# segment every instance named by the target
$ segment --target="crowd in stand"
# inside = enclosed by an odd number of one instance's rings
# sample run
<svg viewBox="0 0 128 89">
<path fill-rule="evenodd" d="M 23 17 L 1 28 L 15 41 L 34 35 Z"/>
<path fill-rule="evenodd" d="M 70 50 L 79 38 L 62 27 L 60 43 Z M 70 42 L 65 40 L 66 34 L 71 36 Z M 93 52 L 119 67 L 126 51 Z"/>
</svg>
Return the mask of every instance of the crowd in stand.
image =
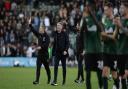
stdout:
<svg viewBox="0 0 128 89">
<path fill-rule="evenodd" d="M 33 42 L 37 43 L 37 39 L 36 38 L 30 30 L 29 27 L 28 22 L 31 16 L 32 20 L 32 23 L 35 29 L 38 30 L 41 24 L 45 26 L 47 31 L 51 37 L 52 40 L 52 36 L 51 34 L 54 30 L 56 22 L 61 21 L 65 22 L 64 23 L 64 26 L 66 30 L 69 34 L 70 42 L 70 50 L 72 53 L 72 49 L 75 52 L 76 26 L 79 21 L 80 23 L 81 16 L 82 18 L 82 13 L 84 6 L 84 0 L 73 0 L 72 2 L 68 0 L 67 1 L 67 2 L 64 0 L 60 0 L 59 8 L 58 8 L 57 12 L 50 10 L 45 10 L 38 9 L 38 6 L 34 6 L 42 2 L 44 1 L 39 0 L 0 0 L 0 56 L 27 56 L 27 53 L 26 53 Z M 28 9 L 27 6 L 28 6 L 32 7 Z M 54 0 L 51 0 L 51 2 L 54 2 Z M 33 53 L 36 55 L 36 52 Z M 103 0 L 99 1 L 102 2 L 102 1 Z M 100 13 L 102 13 L 101 11 Z M 34 9 L 35 8 L 37 9 Z"/>
<path fill-rule="evenodd" d="M 69 32 L 70 31 L 75 32 L 75 27 L 78 20 L 80 20 L 82 7 L 80 10 L 80 4 L 77 3 L 79 2 L 72 2 L 64 3 L 62 0 L 62 3 L 58 9 L 59 9 L 58 12 L 56 12 L 48 10 L 44 11 L 36 9 L 30 12 L 26 10 L 26 5 L 30 5 L 29 2 L 30 4 L 32 0 L 25 0 L 28 2 L 24 2 L 24 0 L 1 0 L 0 3 L 0 56 L 26 56 L 27 49 L 32 45 L 30 44 L 37 41 L 35 40 L 37 40 L 33 34 L 29 29 L 28 20 L 30 19 L 30 15 L 31 15 L 32 21 L 32 23 L 35 29 L 38 30 L 41 24 L 45 25 L 48 31 L 50 32 L 54 31 L 54 28 L 57 21 L 62 20 L 65 22 L 65 26 L 67 31 Z M 34 1 L 35 3 L 37 2 L 35 1 Z M 34 8 L 33 6 L 32 8 Z"/>
</svg>

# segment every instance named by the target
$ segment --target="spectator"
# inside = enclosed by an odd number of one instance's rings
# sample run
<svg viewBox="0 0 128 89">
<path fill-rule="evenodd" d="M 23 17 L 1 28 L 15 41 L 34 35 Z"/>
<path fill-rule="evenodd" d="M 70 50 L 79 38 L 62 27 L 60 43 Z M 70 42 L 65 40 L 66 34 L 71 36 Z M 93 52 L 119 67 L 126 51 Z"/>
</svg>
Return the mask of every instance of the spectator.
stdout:
<svg viewBox="0 0 128 89">
<path fill-rule="evenodd" d="M 8 50 L 9 51 L 4 53 L 8 56 L 11 55 L 10 48 L 11 47 L 17 51 L 17 56 L 25 56 L 29 45 L 33 42 L 36 43 L 38 43 L 36 37 L 29 31 L 28 26 L 28 19 L 31 14 L 32 18 L 31 17 L 33 27 L 37 30 L 39 29 L 40 25 L 41 24 L 45 25 L 49 30 L 48 29 L 48 33 L 52 33 L 53 29 L 54 29 L 57 22 L 61 21 L 64 23 L 63 30 L 63 31 L 67 31 L 68 30 L 71 42 L 73 49 L 74 51 L 74 47 L 72 44 L 75 42 L 73 41 L 76 33 L 71 33 L 76 31 L 76 23 L 80 20 L 81 16 L 82 10 L 80 10 L 80 6 L 81 8 L 85 0 L 73 0 L 73 2 L 69 0 L 57 0 L 59 6 L 59 4 L 62 6 L 57 7 L 56 11 L 52 10 L 55 8 L 50 8 L 50 10 L 42 10 L 43 14 L 41 18 L 40 11 L 36 12 L 35 12 L 36 10 L 35 9 L 33 14 L 29 13 L 32 12 L 26 8 L 28 7 L 23 8 L 22 5 L 33 5 L 33 1 L 31 0 L 26 0 L 26 4 L 23 3 L 24 0 L 0 0 L 0 32 L 1 30 L 0 37 L 0 46 L 5 48 L 5 50 L 8 49 Z M 36 0 L 35 0 L 35 4 L 38 8 L 38 4 L 41 5 L 41 4 L 37 3 L 40 1 Z M 16 43 L 12 45 L 14 46 L 13 47 L 8 45 L 8 44 Z M 102 8 L 102 4 L 101 6 L 100 4 L 98 8 Z M 44 3 L 44 1 L 42 0 L 40 3 Z M 51 6 L 54 5 L 54 1 L 53 3 Z M 51 36 L 51 40 L 53 37 L 49 34 Z M 101 14 L 100 12 L 99 10 L 99 14 Z M 47 3 L 49 3 L 48 1 Z M 32 6 L 31 7 L 32 9 Z"/>
<path fill-rule="evenodd" d="M 34 26 L 34 30 L 35 28 L 38 32 L 40 25 L 41 21 L 40 20 L 39 12 L 35 12 L 34 19 L 32 20 L 34 20 L 33 24 Z"/>
<path fill-rule="evenodd" d="M 39 2 L 40 1 L 36 0 L 34 2 L 34 8 L 38 8 L 39 4 Z"/>
<path fill-rule="evenodd" d="M 11 5 L 11 9 L 13 12 L 16 8 L 17 10 L 17 5 L 14 1 Z"/>
<path fill-rule="evenodd" d="M 4 6 L 6 11 L 10 11 L 11 9 L 11 4 L 10 0 L 5 0 Z"/>
<path fill-rule="evenodd" d="M 2 0 L 0 0 L 0 8 L 3 8 L 4 6 L 4 1 Z"/>
<path fill-rule="evenodd" d="M 17 24 L 16 23 L 16 19 L 13 24 L 14 24 L 14 27 L 16 25 L 16 28 L 19 32 L 21 30 L 22 26 L 21 21 L 18 21 Z"/>
<path fill-rule="evenodd" d="M 12 57 L 16 57 L 17 55 L 17 51 L 16 44 L 14 43 L 10 44 L 9 44 L 10 56 Z"/>
<path fill-rule="evenodd" d="M 4 45 L 0 45 L 0 56 L 5 56 L 6 55 L 5 50 L 5 45 L 3 44 Z"/>
<path fill-rule="evenodd" d="M 34 49 L 35 45 L 33 44 L 31 44 L 28 48 L 26 52 L 26 57 L 32 57 L 34 52 L 37 50 Z"/>
<path fill-rule="evenodd" d="M 15 34 L 13 30 L 11 30 L 10 35 L 10 42 L 13 43 L 16 41 L 15 36 Z"/>
<path fill-rule="evenodd" d="M 21 10 L 19 14 L 19 18 L 21 19 L 24 18 L 24 14 L 22 10 Z"/>
<path fill-rule="evenodd" d="M 5 13 L 6 12 L 2 11 L 0 13 L 0 18 L 2 21 L 5 17 Z"/>
<path fill-rule="evenodd" d="M 60 19 L 67 19 L 67 9 L 65 5 L 63 4 L 62 4 L 60 9 L 59 12 Z"/>
<path fill-rule="evenodd" d="M 44 18 L 44 24 L 46 28 L 47 29 L 50 25 L 50 20 L 48 16 L 48 14 L 46 14 Z"/>
<path fill-rule="evenodd" d="M 3 45 L 4 49 L 3 47 L 3 52 L 4 56 L 8 57 L 9 55 L 10 57 L 11 53 L 10 49 L 9 44 L 7 44 Z"/>
<path fill-rule="evenodd" d="M 17 43 L 17 56 L 23 56 L 23 48 L 21 44 L 22 43 Z"/>
</svg>

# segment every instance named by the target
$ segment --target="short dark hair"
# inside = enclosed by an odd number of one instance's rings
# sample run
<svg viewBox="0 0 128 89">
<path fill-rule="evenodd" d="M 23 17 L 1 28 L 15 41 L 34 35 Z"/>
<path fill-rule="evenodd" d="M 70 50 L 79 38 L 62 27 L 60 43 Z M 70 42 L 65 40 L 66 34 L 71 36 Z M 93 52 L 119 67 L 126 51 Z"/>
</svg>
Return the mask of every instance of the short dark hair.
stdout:
<svg viewBox="0 0 128 89">
<path fill-rule="evenodd" d="M 57 24 L 61 24 L 63 27 L 63 23 L 61 22 L 57 22 Z"/>
<path fill-rule="evenodd" d="M 106 6 L 110 8 L 114 7 L 112 6 L 114 5 L 110 2 L 107 2 L 107 4 L 106 2 L 104 6 Z"/>
</svg>

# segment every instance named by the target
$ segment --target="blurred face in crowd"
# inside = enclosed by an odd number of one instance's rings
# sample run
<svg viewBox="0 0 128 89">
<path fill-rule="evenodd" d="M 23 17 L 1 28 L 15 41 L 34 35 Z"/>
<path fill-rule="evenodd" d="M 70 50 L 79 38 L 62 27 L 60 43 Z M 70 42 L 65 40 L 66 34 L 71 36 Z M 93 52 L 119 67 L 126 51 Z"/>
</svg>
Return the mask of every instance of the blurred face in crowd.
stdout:
<svg viewBox="0 0 128 89">
<path fill-rule="evenodd" d="M 87 14 L 89 12 L 88 7 L 89 6 L 86 6 L 85 5 L 84 10 Z"/>
<path fill-rule="evenodd" d="M 63 3 L 61 6 L 62 10 L 64 7 Z"/>
<path fill-rule="evenodd" d="M 39 31 L 39 33 L 44 33 L 45 31 L 45 27 L 44 26 L 40 26 Z"/>
<path fill-rule="evenodd" d="M 121 12 L 119 13 L 123 16 L 127 14 L 128 12 L 127 13 L 128 9 L 127 11 L 128 8 L 124 5 L 122 4 L 119 11 Z"/>
<path fill-rule="evenodd" d="M 63 27 L 61 22 L 58 22 L 57 25 L 57 32 L 61 32 Z"/>
<path fill-rule="evenodd" d="M 109 17 L 113 14 L 113 10 L 112 7 L 104 6 L 104 14 L 108 17 Z"/>
</svg>

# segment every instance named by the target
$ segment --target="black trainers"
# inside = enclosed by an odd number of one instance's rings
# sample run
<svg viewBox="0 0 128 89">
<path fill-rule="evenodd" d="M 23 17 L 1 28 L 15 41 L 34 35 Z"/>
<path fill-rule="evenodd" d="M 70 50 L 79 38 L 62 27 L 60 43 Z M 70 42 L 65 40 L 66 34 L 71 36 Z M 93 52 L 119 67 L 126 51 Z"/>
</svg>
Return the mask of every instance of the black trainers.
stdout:
<svg viewBox="0 0 128 89">
<path fill-rule="evenodd" d="M 64 82 L 63 80 L 62 85 L 65 85 L 65 81 Z"/>
<path fill-rule="evenodd" d="M 83 83 L 84 83 L 84 80 L 83 79 L 78 82 Z"/>
<path fill-rule="evenodd" d="M 48 78 L 47 84 L 50 84 L 51 78 L 51 76 L 49 77 Z"/>
<path fill-rule="evenodd" d="M 37 81 L 33 81 L 34 86 L 35 85 L 39 84 L 39 82 Z"/>
<path fill-rule="evenodd" d="M 49 81 L 48 79 L 47 84 L 50 84 L 50 80 Z"/>
<path fill-rule="evenodd" d="M 76 83 L 79 83 L 79 80 L 77 79 L 73 81 Z"/>
<path fill-rule="evenodd" d="M 51 85 L 54 86 L 58 86 L 58 84 L 54 82 L 52 82 Z"/>
</svg>

